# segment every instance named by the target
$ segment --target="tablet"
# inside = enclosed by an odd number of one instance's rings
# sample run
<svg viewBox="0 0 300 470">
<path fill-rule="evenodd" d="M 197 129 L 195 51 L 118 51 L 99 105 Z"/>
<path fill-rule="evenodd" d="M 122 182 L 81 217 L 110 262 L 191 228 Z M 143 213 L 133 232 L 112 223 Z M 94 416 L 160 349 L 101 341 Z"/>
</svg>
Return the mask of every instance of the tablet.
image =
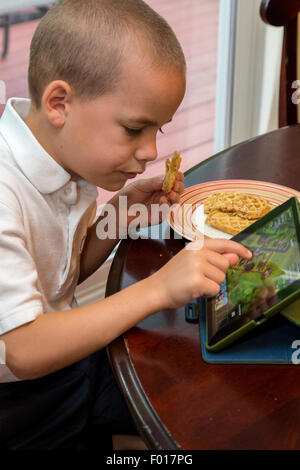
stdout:
<svg viewBox="0 0 300 470">
<path fill-rule="evenodd" d="M 217 296 L 206 300 L 206 348 L 213 351 L 219 351 L 265 321 L 285 307 L 295 301 L 300 295 L 300 215 L 299 204 L 296 198 L 291 198 L 268 213 L 231 239 L 247 247 L 254 254 L 250 260 L 242 259 L 235 265 L 228 269 L 225 280 Z"/>
</svg>

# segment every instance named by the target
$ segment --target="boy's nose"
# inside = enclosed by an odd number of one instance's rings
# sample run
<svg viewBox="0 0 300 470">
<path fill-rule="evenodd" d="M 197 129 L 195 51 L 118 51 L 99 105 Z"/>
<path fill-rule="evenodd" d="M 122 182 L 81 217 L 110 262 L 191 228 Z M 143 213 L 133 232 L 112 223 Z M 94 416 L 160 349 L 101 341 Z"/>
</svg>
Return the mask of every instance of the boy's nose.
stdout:
<svg viewBox="0 0 300 470">
<path fill-rule="evenodd" d="M 137 160 L 152 161 L 156 159 L 158 154 L 157 152 L 156 139 L 150 139 L 146 142 L 145 142 L 136 150 L 135 155 Z"/>
</svg>

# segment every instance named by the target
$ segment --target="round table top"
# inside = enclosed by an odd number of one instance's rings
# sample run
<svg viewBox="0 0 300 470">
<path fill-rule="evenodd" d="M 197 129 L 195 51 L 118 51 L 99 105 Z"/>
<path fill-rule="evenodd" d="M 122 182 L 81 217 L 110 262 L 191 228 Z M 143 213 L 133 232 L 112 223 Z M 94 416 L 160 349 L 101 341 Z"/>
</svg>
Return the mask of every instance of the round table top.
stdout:
<svg viewBox="0 0 300 470">
<path fill-rule="evenodd" d="M 114 372 L 139 430 L 151 449 L 235 449 L 300 449 L 300 373 L 295 365 L 226 365 L 205 363 L 202 358 L 198 325 L 186 322 L 183 308 L 175 310 L 166 310 L 151 316 L 113 342 L 108 348 L 109 355 Z M 225 179 L 249 179 L 267 181 L 300 190 L 300 125 L 280 129 L 233 147 L 199 164 L 185 174 L 185 187 L 204 182 Z M 163 238 L 166 225 L 162 224 L 159 238 L 154 239 L 122 240 L 112 265 L 107 285 L 107 296 L 148 276 L 157 270 L 184 246 L 184 240 Z"/>
</svg>

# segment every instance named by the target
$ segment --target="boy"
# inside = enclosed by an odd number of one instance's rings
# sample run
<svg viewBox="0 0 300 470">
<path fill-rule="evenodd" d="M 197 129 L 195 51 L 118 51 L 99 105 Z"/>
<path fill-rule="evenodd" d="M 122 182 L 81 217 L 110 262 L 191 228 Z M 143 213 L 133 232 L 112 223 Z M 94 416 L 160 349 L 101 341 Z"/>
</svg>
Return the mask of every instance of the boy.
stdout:
<svg viewBox="0 0 300 470">
<path fill-rule="evenodd" d="M 10 99 L 0 122 L 0 251 L 2 263 L 0 269 L 0 337 L 6 349 L 6 366 L 1 366 L 0 403 L 0 447 L 4 449 L 79 449 L 111 446 L 111 435 L 135 434 L 136 430 L 117 388 L 103 348 L 113 340 L 148 316 L 163 309 L 178 307 L 201 295 L 216 295 L 224 279 L 226 270 L 241 257 L 251 256 L 243 246 L 227 240 L 208 240 L 202 249 L 183 250 L 154 275 L 116 294 L 92 305 L 78 307 L 74 297 L 76 285 L 90 275 L 103 263 L 118 241 L 97 239 L 95 217 L 96 186 L 128 196 L 128 204 L 143 203 L 150 209 L 152 203 L 176 203 L 183 188 L 181 172 L 169 196 L 162 194 L 162 178 L 140 180 L 123 188 L 127 180 L 144 171 L 147 163 L 157 157 L 156 135 L 163 125 L 171 120 L 185 93 L 185 61 L 179 43 L 167 23 L 141 0 L 62 0 L 47 13 L 40 23 L 32 41 L 29 71 L 30 100 Z M 110 201 L 118 209 L 118 195 Z"/>
</svg>

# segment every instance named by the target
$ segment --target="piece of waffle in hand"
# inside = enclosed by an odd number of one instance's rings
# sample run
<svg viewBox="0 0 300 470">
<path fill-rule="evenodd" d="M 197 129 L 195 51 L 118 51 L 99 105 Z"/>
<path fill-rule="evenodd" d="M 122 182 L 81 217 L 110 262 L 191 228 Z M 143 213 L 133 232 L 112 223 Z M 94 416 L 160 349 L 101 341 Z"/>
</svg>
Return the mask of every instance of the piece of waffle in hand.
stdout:
<svg viewBox="0 0 300 470">
<path fill-rule="evenodd" d="M 166 165 L 166 175 L 163 184 L 162 189 L 166 194 L 170 193 L 175 183 L 180 165 L 182 159 L 181 158 L 179 154 L 175 151 L 172 160 L 168 159 L 167 159 L 165 163 Z"/>
</svg>

